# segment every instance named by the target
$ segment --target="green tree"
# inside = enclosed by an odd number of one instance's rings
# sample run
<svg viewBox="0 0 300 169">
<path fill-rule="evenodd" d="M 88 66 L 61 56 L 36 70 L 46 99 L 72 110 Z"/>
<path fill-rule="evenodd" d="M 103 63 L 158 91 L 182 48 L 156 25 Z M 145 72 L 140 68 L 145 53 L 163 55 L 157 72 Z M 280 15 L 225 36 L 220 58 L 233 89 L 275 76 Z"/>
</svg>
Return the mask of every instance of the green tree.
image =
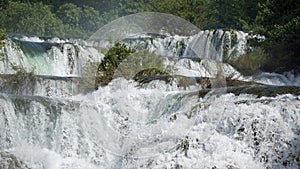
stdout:
<svg viewBox="0 0 300 169">
<path fill-rule="evenodd" d="M 258 4 L 259 12 L 256 18 L 256 23 L 254 28 L 255 32 L 264 35 L 267 39 L 263 42 L 263 46 L 267 52 L 269 52 L 273 57 L 274 62 L 270 65 L 270 69 L 274 69 L 274 67 L 283 66 L 287 67 L 288 64 L 290 68 L 299 67 L 300 59 L 299 55 L 300 51 L 300 2 L 293 0 L 267 0 Z"/>
<path fill-rule="evenodd" d="M 10 33 L 26 34 L 42 36 L 53 36 L 81 38 L 87 38 L 93 33 L 99 29 L 103 24 L 103 22 L 99 12 L 88 6 L 79 7 L 73 4 L 69 3 L 60 6 L 56 14 L 51 11 L 51 6 L 40 3 L 18 2 L 9 1 L 7 7 L 1 6 L 0 17 L 0 27 L 6 28 L 7 32 Z"/>
<path fill-rule="evenodd" d="M 113 10 L 103 12 L 101 16 L 102 16 L 104 23 L 106 24 L 116 19 L 117 19 L 121 16 L 118 10 L 116 9 L 111 9 Z"/>
<path fill-rule="evenodd" d="M 66 3 L 59 7 L 58 11 L 57 12 L 57 16 L 63 21 L 66 34 L 67 37 L 86 38 L 87 38 L 93 33 L 99 29 L 103 24 L 102 19 L 100 16 L 99 12 L 95 10 L 91 7 L 85 6 L 82 8 L 79 7 L 74 4 L 70 3 Z"/>
<path fill-rule="evenodd" d="M 150 10 L 167 13 L 169 13 L 183 18 L 194 24 L 200 28 L 204 29 L 207 25 L 209 20 L 207 18 L 208 11 L 207 6 L 207 0 L 193 0 L 189 1 L 185 0 L 150 0 L 150 6 L 151 6 Z"/>
<path fill-rule="evenodd" d="M 114 47 L 110 48 L 105 55 L 104 59 L 102 61 L 98 67 L 95 83 L 95 88 L 98 88 L 99 86 L 103 86 L 108 84 L 113 78 L 113 76 L 120 63 L 128 56 L 132 53 L 133 53 L 136 51 L 126 46 L 125 44 L 121 43 L 117 42 Z"/>
<path fill-rule="evenodd" d="M 79 24 L 80 26 L 80 18 L 82 13 L 81 9 L 74 4 L 70 3 L 66 3 L 59 7 L 57 12 L 56 14 L 62 21 L 64 26 L 65 36 L 68 37 L 74 37 L 79 38 L 84 36 L 84 32 L 80 29 Z"/>
<path fill-rule="evenodd" d="M 43 36 L 58 36 L 62 34 L 62 23 L 51 11 L 50 7 L 41 3 L 35 3 L 31 4 L 31 3 L 10 2 L 6 9 L 0 11 L 0 27 L 6 28 L 7 32 L 14 33 L 29 34 Z"/>
<path fill-rule="evenodd" d="M 64 24 L 69 26 L 72 27 L 79 27 L 79 23 L 81 14 L 81 9 L 74 4 L 70 3 L 66 3 L 59 7 L 58 11 L 57 12 L 57 16 L 62 20 Z"/>
<path fill-rule="evenodd" d="M 4 48 L 5 42 L 3 42 L 6 38 L 7 40 L 7 36 L 5 32 L 5 29 L 0 29 L 0 50 L 3 46 Z"/>
<path fill-rule="evenodd" d="M 0 3 L 0 10 L 3 10 L 7 8 L 9 4 L 9 0 L 1 0 Z"/>
<path fill-rule="evenodd" d="M 121 12 L 122 15 L 132 14 L 133 13 L 149 11 L 154 12 L 159 12 L 172 14 L 183 18 L 201 28 L 205 28 L 209 20 L 207 18 L 208 10 L 207 8 L 208 0 L 193 0 L 189 1 L 185 0 L 131 0 L 129 1 L 125 1 L 120 9 L 122 9 Z"/>
<path fill-rule="evenodd" d="M 88 6 L 84 6 L 82 10 L 82 14 L 80 18 L 80 28 L 88 34 L 88 36 L 95 32 L 96 31 L 102 26 L 103 26 L 103 20 L 101 16 L 100 17 L 100 13 L 93 8 Z"/>
<path fill-rule="evenodd" d="M 250 1 L 244 0 L 211 0 L 209 3 L 209 15 L 212 19 L 208 26 L 211 28 L 227 28 L 245 30 L 250 30 L 253 23 L 254 23 L 258 10 L 257 4 L 261 1 L 264 1 L 262 0 L 254 0 Z"/>
</svg>

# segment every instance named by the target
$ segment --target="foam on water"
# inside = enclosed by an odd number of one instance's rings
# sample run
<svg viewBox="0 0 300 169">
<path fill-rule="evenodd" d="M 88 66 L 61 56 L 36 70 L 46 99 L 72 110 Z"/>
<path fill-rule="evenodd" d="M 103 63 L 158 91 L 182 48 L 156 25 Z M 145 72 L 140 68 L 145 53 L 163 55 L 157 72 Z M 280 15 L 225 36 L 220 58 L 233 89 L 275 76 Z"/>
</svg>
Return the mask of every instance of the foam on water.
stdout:
<svg viewBox="0 0 300 169">
<path fill-rule="evenodd" d="M 15 38 L 8 39 L 6 43 L 5 48 L 1 49 L 0 53 L 2 57 L 0 61 L 0 74 L 12 74 L 17 72 L 19 68 L 20 68 L 28 72 L 33 72 L 37 75 L 58 76 L 64 77 L 69 76 L 81 76 L 81 70 L 84 65 L 88 62 L 100 62 L 104 55 L 99 51 L 94 48 L 89 47 L 67 42 L 55 40 L 45 41 L 40 41 L 36 40 L 36 36 L 32 38 L 21 38 L 22 40 Z"/>
<path fill-rule="evenodd" d="M 208 30 L 187 36 L 160 36 L 155 38 L 141 37 L 131 39 L 120 39 L 132 46 L 138 46 L 165 56 L 164 65 L 173 67 L 171 74 L 198 78 L 202 77 L 219 78 L 216 84 L 212 84 L 212 91 L 203 98 L 199 98 L 198 93 L 202 86 L 198 85 L 181 87 L 175 80 L 167 84 L 163 81 L 154 80 L 147 84 L 143 84 L 122 78 L 116 78 L 106 86 L 85 94 L 73 95 L 79 92 L 73 92 L 73 81 L 63 80 L 62 77 L 74 76 L 83 77 L 82 67 L 89 62 L 99 63 L 104 56 L 97 47 L 89 47 L 82 45 L 76 45 L 55 39 L 51 42 L 33 38 L 22 39 L 26 47 L 22 49 L 15 46 L 12 40 L 8 41 L 5 50 L 9 59 L 0 62 L 0 70 L 2 74 L 12 74 L 17 72 L 12 68 L 12 64 L 25 68 L 29 71 L 34 70 L 40 80 L 31 87 L 30 78 L 19 88 L 7 85 L 1 89 L 0 100 L 0 151 L 7 151 L 13 154 L 33 169 L 43 168 L 47 169 L 92 168 L 90 169 L 107 168 L 115 169 L 122 168 L 271 168 L 298 168 L 295 157 L 300 151 L 300 96 L 295 96 L 288 94 L 275 97 L 264 97 L 258 98 L 252 95 L 241 95 L 225 94 L 226 88 L 226 78 L 259 82 L 264 84 L 281 85 L 292 85 L 299 86 L 300 79 L 291 72 L 283 75 L 271 73 L 265 73 L 252 77 L 244 77 L 231 66 L 221 62 L 227 57 L 235 58 L 244 53 L 247 34 L 236 30 L 237 44 L 231 44 L 233 33 L 229 31 L 218 30 L 212 31 Z M 26 48 L 37 50 L 30 56 L 26 54 Z M 229 51 L 224 56 L 224 46 Z M 221 92 L 217 92 L 215 87 L 221 87 Z M 225 86 L 213 86 L 225 82 Z M 237 55 L 230 55 L 237 49 Z M 1 80 L 2 87 L 6 79 Z M 121 35 L 127 37 L 127 33 Z M 60 76 L 60 79 L 52 76 Z"/>
<path fill-rule="evenodd" d="M 272 98 L 257 98 L 251 95 L 244 95 L 236 96 L 229 94 L 218 96 L 213 95 L 203 98 L 198 98 L 194 89 L 185 89 L 158 81 L 154 81 L 141 87 L 135 82 L 120 78 L 112 81 L 109 85 L 91 93 L 58 99 L 41 98 L 6 95 L 1 96 L 1 119 L 4 119 L 0 129 L 5 134 L 1 136 L 1 144 L 2 150 L 10 151 L 32 168 L 45 168 L 49 169 L 66 168 L 162 168 L 180 167 L 187 168 L 225 168 L 230 166 L 240 168 L 294 168 L 298 165 L 288 154 L 298 154 L 300 145 L 299 131 L 300 121 L 300 106 L 299 96 L 285 95 Z"/>
</svg>

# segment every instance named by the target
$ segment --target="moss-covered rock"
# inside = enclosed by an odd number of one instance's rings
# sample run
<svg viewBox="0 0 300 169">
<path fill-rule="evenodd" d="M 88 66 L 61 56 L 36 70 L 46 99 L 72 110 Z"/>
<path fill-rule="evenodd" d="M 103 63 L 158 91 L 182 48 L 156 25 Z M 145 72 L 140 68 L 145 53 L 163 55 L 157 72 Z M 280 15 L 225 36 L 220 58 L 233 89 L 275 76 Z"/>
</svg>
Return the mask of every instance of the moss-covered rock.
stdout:
<svg viewBox="0 0 300 169">
<path fill-rule="evenodd" d="M 1 169 L 3 168 L 4 169 L 28 169 L 30 168 L 26 165 L 14 155 L 8 152 L 0 152 L 0 165 Z"/>
<path fill-rule="evenodd" d="M 226 81 L 226 85 L 230 87 L 239 86 L 249 86 L 258 85 L 262 85 L 260 84 L 255 82 L 249 81 L 245 81 L 235 80 L 227 78 Z"/>
<path fill-rule="evenodd" d="M 133 79 L 137 81 L 141 84 L 144 84 L 149 83 L 154 80 L 159 80 L 163 81 L 168 84 L 172 83 L 170 82 L 175 82 L 177 85 L 177 87 L 181 87 L 186 88 L 190 86 L 198 84 L 202 82 L 202 81 L 198 79 L 200 78 L 188 77 L 180 75 L 170 75 L 169 72 L 165 71 L 156 68 L 153 68 L 149 69 L 143 70 L 136 75 Z M 204 81 L 203 83 L 205 83 Z"/>
<path fill-rule="evenodd" d="M 141 83 L 147 83 L 153 80 L 153 79 L 157 79 L 159 76 L 168 75 L 169 73 L 158 68 L 152 68 L 148 69 L 145 69 L 139 72 L 135 75 L 133 79 L 136 81 L 140 82 Z M 165 78 L 161 77 L 160 79 L 162 79 L 168 81 L 169 81 L 169 78 Z"/>
<path fill-rule="evenodd" d="M 13 65 L 12 64 L 12 68 L 17 72 L 15 74 L 9 75 L 1 75 L 0 88 L 0 90 L 7 89 L 12 90 L 10 91 L 16 90 L 17 93 L 18 91 L 19 90 L 27 90 L 23 87 L 29 88 L 33 88 L 36 84 L 38 79 L 34 73 L 33 71 L 29 72 L 27 72 L 24 68 Z"/>
<path fill-rule="evenodd" d="M 94 70 L 97 70 L 99 65 L 100 65 L 100 62 L 94 62 L 88 61 L 82 68 L 82 76 L 78 81 L 78 89 L 79 91 L 84 93 L 93 91 L 95 88 L 95 80 L 97 77 L 96 71 Z"/>
<path fill-rule="evenodd" d="M 243 92 L 249 94 L 257 95 L 259 97 L 267 96 L 268 97 L 274 97 L 278 95 L 286 94 L 290 94 L 299 95 L 300 93 L 300 87 L 294 86 L 259 86 L 255 87 L 250 87 L 245 89 L 240 92 Z"/>
<path fill-rule="evenodd" d="M 226 90 L 227 93 L 232 93 L 236 95 L 245 94 L 250 94 L 255 95 L 258 97 L 274 97 L 278 95 L 287 94 L 289 94 L 300 95 L 300 87 L 298 86 L 273 86 L 263 85 L 260 85 L 256 86 L 246 86 L 228 87 Z M 210 89 L 203 89 L 198 92 L 198 96 L 200 97 L 204 97 L 206 94 L 210 92 Z"/>
<path fill-rule="evenodd" d="M 257 85 L 261 85 L 261 84 L 254 82 L 243 81 L 231 79 L 230 78 L 226 78 L 226 84 L 223 84 L 227 86 L 227 87 L 238 86 L 248 86 Z M 212 88 L 212 81 L 213 81 L 217 80 L 213 78 L 209 78 L 203 77 L 205 78 L 201 78 L 197 79 L 197 83 L 201 85 L 204 89 L 208 89 Z"/>
<path fill-rule="evenodd" d="M 184 155 L 187 156 L 187 153 L 189 149 L 190 145 L 189 141 L 189 137 L 187 136 L 181 140 L 179 145 L 177 146 L 177 150 L 182 150 L 180 151 L 184 152 Z"/>
</svg>

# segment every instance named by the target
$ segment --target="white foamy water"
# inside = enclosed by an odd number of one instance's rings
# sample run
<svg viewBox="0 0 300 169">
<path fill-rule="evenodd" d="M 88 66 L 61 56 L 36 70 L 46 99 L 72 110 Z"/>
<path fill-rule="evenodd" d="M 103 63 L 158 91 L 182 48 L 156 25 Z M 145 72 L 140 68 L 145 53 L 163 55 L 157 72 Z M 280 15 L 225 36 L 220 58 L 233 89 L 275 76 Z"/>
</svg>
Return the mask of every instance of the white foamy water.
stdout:
<svg viewBox="0 0 300 169">
<path fill-rule="evenodd" d="M 80 94 L 78 81 L 83 75 L 83 68 L 89 62 L 97 63 L 91 68 L 96 68 L 104 55 L 99 48 L 72 44 L 62 40 L 44 41 L 36 37 L 22 39 L 23 49 L 12 40 L 7 43 L 5 50 L 9 59 L 0 62 L 0 72 L 6 76 L 16 73 L 12 65 L 17 65 L 40 76 L 36 77 L 34 81 L 28 77 L 23 82 L 9 81 L 7 77 L 1 77 L 0 86 L 0 152 L 6 152 L 10 153 L 23 162 L 30 168 L 37 169 L 75 169 L 88 168 L 92 169 L 147 168 L 262 168 L 298 168 L 296 158 L 300 151 L 300 96 L 290 94 L 257 98 L 256 96 L 243 94 L 238 96 L 226 92 L 226 82 L 220 92 L 213 88 L 211 92 L 202 98 L 197 95 L 202 85 L 180 87 L 176 79 L 167 84 L 162 81 L 155 80 L 147 84 L 140 84 L 134 81 L 121 78 L 115 79 L 106 86 L 94 91 Z M 270 85 L 299 86 L 299 77 L 292 74 L 292 72 L 283 74 L 265 73 L 252 77 L 244 77 L 231 66 L 223 62 L 223 45 L 229 45 L 227 57 L 239 57 L 229 55 L 235 50 L 243 54 L 245 45 L 245 33 L 237 31 L 237 44 L 232 44 L 232 34 L 228 31 L 218 30 L 214 31 L 202 31 L 191 37 L 177 35 L 150 39 L 140 37 L 131 41 L 127 39 L 127 44 L 155 52 L 168 58 L 164 58 L 164 67 L 171 66 L 172 74 L 194 78 L 208 77 L 213 78 L 221 76 L 221 80 L 215 83 L 223 83 L 226 78 L 248 81 L 253 81 Z M 0 168 L 7 163 L 0 160 Z M 95 80 L 87 79 L 93 84 Z M 95 74 L 93 70 L 87 73 Z"/>
<path fill-rule="evenodd" d="M 116 79 L 107 86 L 89 94 L 75 96 L 63 99 L 56 99 L 7 95 L 1 95 L 1 119 L 4 119 L 4 124 L 0 130 L 7 134 L 1 135 L 1 149 L 12 152 L 29 166 L 33 168 L 45 168 L 49 169 L 60 168 L 167 168 L 175 167 L 192 168 L 225 168 L 229 166 L 240 168 L 294 168 L 298 165 L 288 154 L 296 154 L 300 151 L 299 146 L 300 106 L 298 96 L 284 95 L 273 98 L 257 98 L 251 95 L 244 95 L 236 96 L 229 94 L 199 98 L 194 94 L 194 90 L 183 89 L 157 81 L 152 82 L 144 87 L 139 87 L 136 82 L 120 79 Z M 189 144 L 186 150 L 183 143 Z"/>
</svg>

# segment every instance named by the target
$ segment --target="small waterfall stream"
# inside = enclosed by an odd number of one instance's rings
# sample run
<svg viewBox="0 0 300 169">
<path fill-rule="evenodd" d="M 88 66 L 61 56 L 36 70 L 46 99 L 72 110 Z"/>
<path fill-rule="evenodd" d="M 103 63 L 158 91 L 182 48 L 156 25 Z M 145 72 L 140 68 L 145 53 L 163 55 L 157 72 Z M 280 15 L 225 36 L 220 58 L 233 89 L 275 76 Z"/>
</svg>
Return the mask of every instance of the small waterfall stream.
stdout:
<svg viewBox="0 0 300 169">
<path fill-rule="evenodd" d="M 62 41 L 45 41 L 11 38 L 1 52 L 6 54 L 0 63 L 0 167 L 7 169 L 10 164 L 8 156 L 23 162 L 20 168 L 48 169 L 113 168 L 241 168 L 298 168 L 296 156 L 300 153 L 300 95 L 285 94 L 274 97 L 258 97 L 248 94 L 235 95 L 231 93 L 209 94 L 201 98 L 198 91 L 206 87 L 198 84 L 183 87 L 175 80 L 168 83 L 156 79 L 144 85 L 130 79 L 116 78 L 107 85 L 95 91 L 83 92 L 81 79 L 85 78 L 84 69 L 89 63 L 99 63 L 104 55 L 100 48 Z M 299 86 L 299 77 L 274 74 L 263 74 L 254 78 L 243 76 L 230 65 L 222 62 L 225 60 L 238 57 L 245 52 L 246 34 L 240 31 L 206 30 L 192 36 L 147 36 L 123 39 L 125 43 L 134 48 L 152 51 L 165 57 L 164 64 L 173 66 L 175 75 L 196 79 L 201 77 L 216 78 L 219 69 L 225 77 L 241 80 L 255 79 L 261 83 Z"/>
</svg>

